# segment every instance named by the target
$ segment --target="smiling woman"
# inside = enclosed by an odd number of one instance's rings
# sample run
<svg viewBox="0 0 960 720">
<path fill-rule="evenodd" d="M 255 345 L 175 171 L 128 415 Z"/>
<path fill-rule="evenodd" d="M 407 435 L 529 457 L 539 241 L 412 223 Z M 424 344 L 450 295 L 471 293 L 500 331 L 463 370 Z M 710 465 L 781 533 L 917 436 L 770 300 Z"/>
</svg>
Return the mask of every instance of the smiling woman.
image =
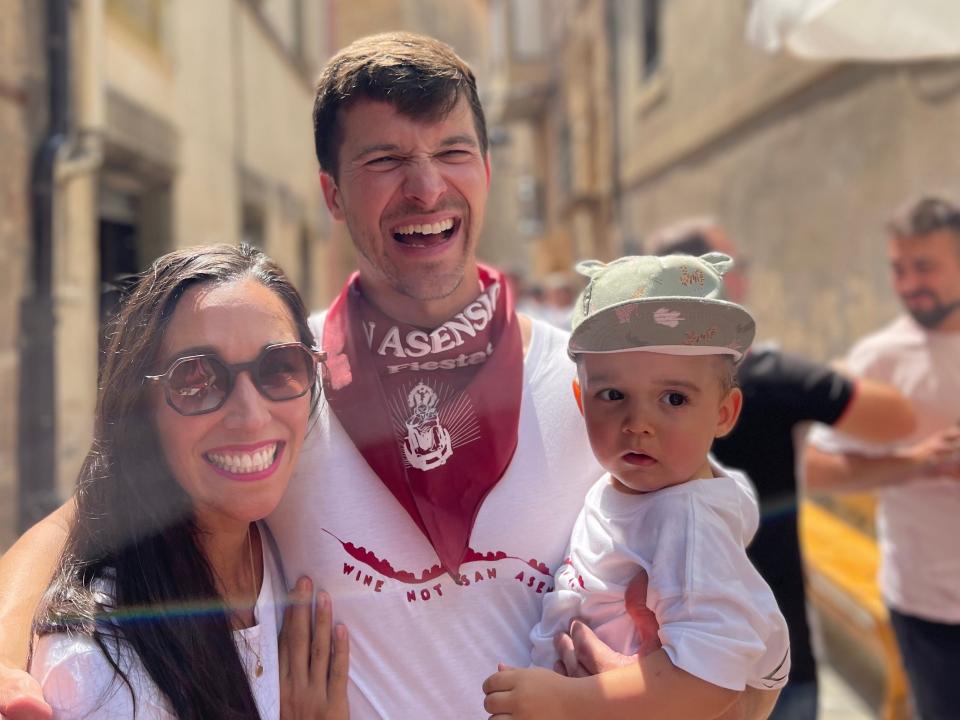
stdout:
<svg viewBox="0 0 960 720">
<path fill-rule="evenodd" d="M 280 650 L 276 637 L 287 586 L 266 527 L 257 523 L 277 506 L 291 476 L 318 399 L 317 353 L 303 302 L 280 268 L 256 249 L 223 245 L 178 251 L 162 257 L 140 278 L 113 325 L 100 381 L 94 441 L 77 481 L 75 519 L 56 575 L 34 625 L 39 639 L 30 665 L 57 717 L 279 718 L 281 705 Z M 329 603 L 318 603 L 318 639 L 330 624 Z M 336 662 L 346 664 L 345 635 L 339 632 Z"/>
<path fill-rule="evenodd" d="M 292 311 L 278 295 L 255 278 L 243 277 L 224 283 L 207 283 L 187 288 L 173 312 L 160 348 L 161 365 L 166 371 L 156 383 L 165 385 L 163 394 L 158 387 L 153 390 L 154 419 L 163 454 L 179 484 L 190 497 L 200 525 L 240 523 L 242 527 L 268 514 L 277 505 L 288 481 L 305 434 L 310 404 L 307 394 L 314 386 L 317 365 L 310 334 L 298 333 Z M 266 448 L 273 448 L 266 468 L 259 465 Z"/>
</svg>

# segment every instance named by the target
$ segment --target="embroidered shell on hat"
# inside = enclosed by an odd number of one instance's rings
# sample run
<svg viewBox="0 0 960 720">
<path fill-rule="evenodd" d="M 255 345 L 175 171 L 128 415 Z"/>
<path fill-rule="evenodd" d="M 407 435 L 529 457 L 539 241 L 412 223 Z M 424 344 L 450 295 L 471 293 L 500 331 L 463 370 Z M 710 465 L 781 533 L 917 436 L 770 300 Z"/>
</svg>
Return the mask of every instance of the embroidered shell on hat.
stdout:
<svg viewBox="0 0 960 720">
<path fill-rule="evenodd" d="M 676 328 L 683 319 L 682 314 L 678 311 L 663 307 L 662 307 L 653 312 L 653 318 L 655 323 L 669 327 Z"/>
</svg>

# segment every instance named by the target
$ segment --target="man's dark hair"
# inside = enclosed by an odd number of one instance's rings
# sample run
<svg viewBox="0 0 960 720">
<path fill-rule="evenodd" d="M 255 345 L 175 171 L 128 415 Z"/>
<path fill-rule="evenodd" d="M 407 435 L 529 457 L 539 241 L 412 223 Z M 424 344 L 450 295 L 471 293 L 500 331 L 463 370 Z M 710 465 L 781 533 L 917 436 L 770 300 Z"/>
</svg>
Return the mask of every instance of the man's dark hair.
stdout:
<svg viewBox="0 0 960 720">
<path fill-rule="evenodd" d="M 712 251 L 712 250 L 705 235 L 696 230 L 689 234 L 657 248 L 657 255 L 674 255 L 679 254 L 697 256 L 701 256 Z"/>
<path fill-rule="evenodd" d="M 338 171 L 338 152 L 343 140 L 343 130 L 339 123 L 343 112 L 360 99 L 384 101 L 393 105 L 400 114 L 419 120 L 434 121 L 442 119 L 453 109 L 461 96 L 466 97 L 470 106 L 481 152 L 485 155 L 488 147 L 486 124 L 477 89 L 475 76 L 469 67 L 448 45 L 429 37 L 410 33 L 392 32 L 361 38 L 340 51 L 329 62 L 318 79 L 313 110 L 314 135 L 316 155 L 321 169 L 336 178 Z"/>
<path fill-rule="evenodd" d="M 709 232 L 716 227 L 716 222 L 710 217 L 699 217 L 686 219 L 672 224 L 657 231 L 650 238 L 648 251 L 652 254 L 660 256 L 680 254 L 699 256 L 715 251 L 709 239 Z"/>
<path fill-rule="evenodd" d="M 887 224 L 888 231 L 896 238 L 921 237 L 943 230 L 949 230 L 957 244 L 958 251 L 960 251 L 960 208 L 951 202 L 939 197 L 931 196 L 924 196 L 905 205 Z"/>
</svg>

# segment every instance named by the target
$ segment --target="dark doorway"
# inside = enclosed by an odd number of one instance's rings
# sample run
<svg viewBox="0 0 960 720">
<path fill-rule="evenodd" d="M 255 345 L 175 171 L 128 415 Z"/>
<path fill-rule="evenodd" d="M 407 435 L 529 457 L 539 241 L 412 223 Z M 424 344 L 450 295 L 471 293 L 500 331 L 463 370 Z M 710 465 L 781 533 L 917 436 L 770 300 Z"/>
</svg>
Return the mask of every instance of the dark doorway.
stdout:
<svg viewBox="0 0 960 720">
<path fill-rule="evenodd" d="M 104 332 L 117 311 L 122 297 L 140 268 L 139 261 L 137 228 L 133 223 L 101 219 L 99 225 L 100 263 L 100 282 L 101 286 L 99 314 L 101 327 L 100 345 L 102 350 L 106 337 Z"/>
</svg>

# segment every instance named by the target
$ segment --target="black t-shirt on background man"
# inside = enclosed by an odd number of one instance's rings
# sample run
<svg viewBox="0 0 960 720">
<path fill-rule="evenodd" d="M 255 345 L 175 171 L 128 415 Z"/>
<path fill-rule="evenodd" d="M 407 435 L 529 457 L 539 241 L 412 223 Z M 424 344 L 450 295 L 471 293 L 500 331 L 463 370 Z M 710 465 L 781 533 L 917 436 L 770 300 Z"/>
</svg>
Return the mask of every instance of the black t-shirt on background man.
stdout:
<svg viewBox="0 0 960 720">
<path fill-rule="evenodd" d="M 760 503 L 760 526 L 747 554 L 771 587 L 788 625 L 791 644 L 791 680 L 797 683 L 815 681 L 816 671 L 807 619 L 803 568 L 798 534 L 797 515 L 798 506 L 794 433 L 797 424 L 814 421 L 832 425 L 842 416 L 854 393 L 854 383 L 826 366 L 761 345 L 751 350 L 738 368 L 738 381 L 744 396 L 743 408 L 737 425 L 729 435 L 714 442 L 713 453 L 722 464 L 746 472 L 756 486 Z"/>
</svg>

